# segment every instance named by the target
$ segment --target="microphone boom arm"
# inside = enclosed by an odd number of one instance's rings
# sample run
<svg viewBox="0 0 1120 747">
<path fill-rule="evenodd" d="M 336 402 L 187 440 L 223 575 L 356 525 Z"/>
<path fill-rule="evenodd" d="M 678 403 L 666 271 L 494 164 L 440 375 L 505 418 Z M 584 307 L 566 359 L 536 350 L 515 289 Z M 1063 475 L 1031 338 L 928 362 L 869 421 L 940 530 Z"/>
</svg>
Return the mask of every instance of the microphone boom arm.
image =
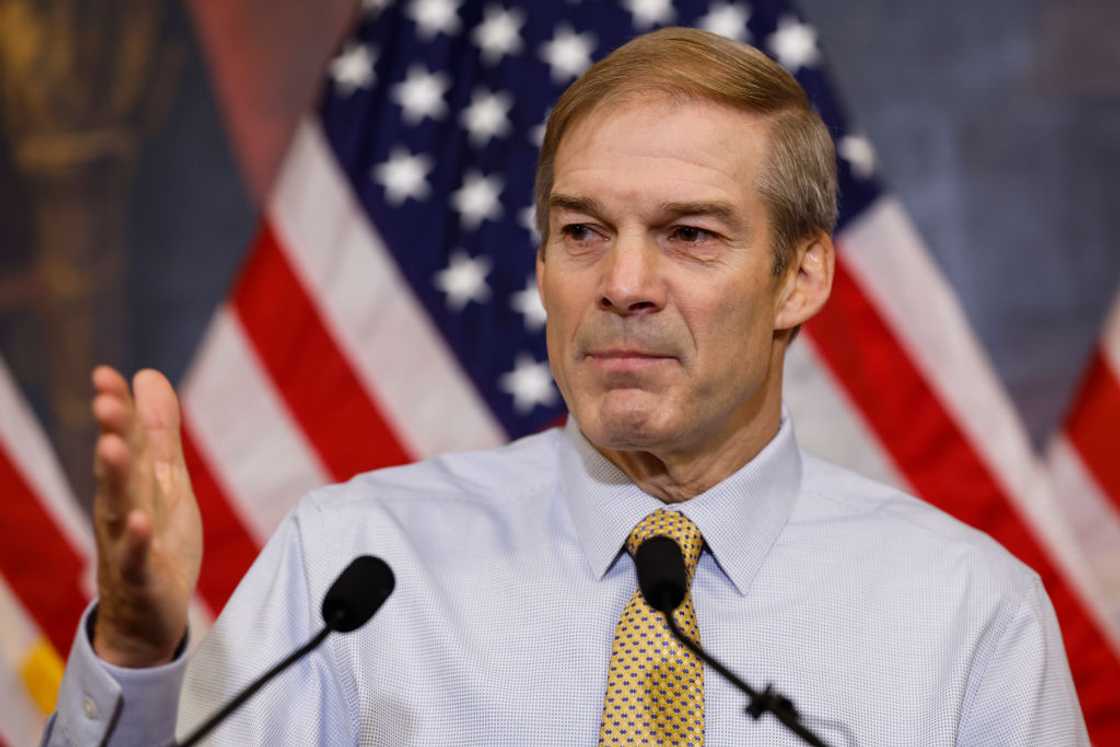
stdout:
<svg viewBox="0 0 1120 747">
<path fill-rule="evenodd" d="M 681 632 L 672 616 L 672 611 L 664 611 L 664 616 L 673 635 L 702 661 L 711 667 L 741 690 L 747 694 L 750 699 L 746 712 L 756 720 L 769 710 L 783 724 L 807 743 L 816 747 L 828 747 L 828 745 L 801 723 L 799 714 L 790 700 L 774 690 L 769 684 L 762 693 L 757 692 L 745 682 L 715 659 L 707 654 L 702 648 Z"/>
</svg>

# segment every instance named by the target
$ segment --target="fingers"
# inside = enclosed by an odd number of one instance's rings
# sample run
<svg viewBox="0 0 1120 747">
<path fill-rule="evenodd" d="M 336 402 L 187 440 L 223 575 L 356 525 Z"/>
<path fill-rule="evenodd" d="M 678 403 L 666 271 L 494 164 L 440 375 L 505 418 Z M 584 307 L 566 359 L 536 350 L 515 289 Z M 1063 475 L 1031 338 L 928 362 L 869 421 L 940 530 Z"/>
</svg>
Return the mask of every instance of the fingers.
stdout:
<svg viewBox="0 0 1120 747">
<path fill-rule="evenodd" d="M 127 489 L 131 462 L 131 452 L 123 437 L 115 433 L 107 433 L 100 436 L 95 446 L 94 465 L 94 472 L 97 482 L 98 506 L 100 513 L 108 523 L 108 528 L 114 532 L 119 530 L 122 520 L 131 508 L 129 494 Z"/>
<path fill-rule="evenodd" d="M 136 416 L 143 431 L 146 446 L 157 463 L 181 464 L 183 458 L 180 440 L 180 410 L 177 397 L 170 383 L 163 374 L 152 369 L 146 369 L 137 373 L 133 379 Z"/>
<path fill-rule="evenodd" d="M 133 400 L 125 380 L 119 373 L 109 366 L 100 366 L 94 369 L 91 377 L 94 388 L 92 411 L 102 433 L 115 433 L 129 440 L 133 409 Z"/>
<path fill-rule="evenodd" d="M 100 365 L 95 368 L 90 376 L 96 394 L 110 394 L 128 400 L 130 397 L 127 383 L 121 374 L 111 367 L 106 365 Z"/>
</svg>

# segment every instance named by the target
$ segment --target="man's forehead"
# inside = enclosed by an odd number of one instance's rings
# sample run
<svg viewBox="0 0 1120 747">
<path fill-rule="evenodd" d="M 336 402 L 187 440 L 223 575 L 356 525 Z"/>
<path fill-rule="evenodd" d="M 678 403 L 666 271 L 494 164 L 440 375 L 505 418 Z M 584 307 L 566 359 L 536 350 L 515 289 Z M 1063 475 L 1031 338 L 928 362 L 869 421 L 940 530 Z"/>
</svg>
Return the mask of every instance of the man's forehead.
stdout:
<svg viewBox="0 0 1120 747">
<path fill-rule="evenodd" d="M 727 212 L 726 208 L 736 209 L 753 191 L 765 150 L 766 126 L 762 118 L 712 103 L 656 98 L 649 101 L 627 101 L 618 109 L 601 107 L 576 123 L 565 135 L 558 148 L 549 205 L 553 207 L 589 207 L 574 202 L 588 199 L 640 201 L 645 209 L 686 214 Z"/>
</svg>

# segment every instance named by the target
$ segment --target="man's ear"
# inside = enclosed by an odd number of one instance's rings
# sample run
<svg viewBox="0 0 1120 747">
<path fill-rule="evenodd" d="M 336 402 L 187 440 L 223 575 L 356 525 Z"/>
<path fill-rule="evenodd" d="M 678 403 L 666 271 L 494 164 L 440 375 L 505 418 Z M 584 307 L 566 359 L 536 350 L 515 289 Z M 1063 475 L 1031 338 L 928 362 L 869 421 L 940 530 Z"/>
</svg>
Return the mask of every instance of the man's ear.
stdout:
<svg viewBox="0 0 1120 747">
<path fill-rule="evenodd" d="M 805 323 L 821 309 L 830 295 L 835 267 L 835 251 L 831 238 L 823 232 L 812 238 L 803 241 L 797 248 L 785 276 L 781 281 L 782 286 L 779 293 L 775 319 L 775 330 L 793 329 Z"/>
</svg>

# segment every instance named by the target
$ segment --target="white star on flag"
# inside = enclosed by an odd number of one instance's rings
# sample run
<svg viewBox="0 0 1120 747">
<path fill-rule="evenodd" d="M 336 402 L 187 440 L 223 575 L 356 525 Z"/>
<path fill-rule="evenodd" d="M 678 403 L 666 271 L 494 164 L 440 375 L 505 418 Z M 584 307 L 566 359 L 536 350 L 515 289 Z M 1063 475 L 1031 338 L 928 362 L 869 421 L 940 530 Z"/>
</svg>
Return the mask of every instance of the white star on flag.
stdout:
<svg viewBox="0 0 1120 747">
<path fill-rule="evenodd" d="M 368 15 L 374 16 L 378 15 L 382 11 L 391 4 L 392 0 L 361 0 L 361 10 Z"/>
<path fill-rule="evenodd" d="M 462 0 L 413 0 L 408 9 L 408 15 L 417 24 L 420 36 L 425 39 L 431 39 L 441 32 L 449 36 L 458 32 L 460 25 L 458 13 Z"/>
<path fill-rule="evenodd" d="M 483 22 L 476 27 L 472 35 L 472 40 L 480 48 L 482 60 L 489 65 L 497 64 L 504 55 L 511 55 L 521 52 L 523 44 L 519 31 L 525 20 L 523 13 L 517 9 L 507 10 L 499 6 L 491 5 L 485 9 Z"/>
<path fill-rule="evenodd" d="M 343 51 L 331 62 L 330 73 L 332 78 L 339 93 L 344 96 L 348 96 L 359 88 L 368 88 L 373 82 L 375 77 L 373 66 L 377 57 L 376 51 L 364 44 L 348 44 Z"/>
<path fill-rule="evenodd" d="M 750 36 L 747 24 L 750 17 L 750 8 L 740 3 L 718 2 L 711 5 L 708 12 L 698 21 L 698 26 L 707 31 L 735 40 L 745 42 Z"/>
<path fill-rule="evenodd" d="M 541 123 L 531 128 L 529 134 L 530 141 L 538 148 L 542 146 L 547 127 L 547 123 L 551 110 L 546 111 Z"/>
<path fill-rule="evenodd" d="M 410 197 L 418 201 L 428 198 L 430 191 L 426 178 L 433 166 L 431 159 L 423 154 L 412 155 L 406 148 L 394 148 L 388 160 L 373 169 L 373 178 L 385 188 L 387 201 L 397 207 Z"/>
<path fill-rule="evenodd" d="M 541 239 L 536 222 L 535 205 L 531 204 L 520 210 L 518 217 L 519 223 L 531 234 L 534 244 L 539 244 Z"/>
<path fill-rule="evenodd" d="M 777 30 L 768 37 L 768 45 L 781 64 L 792 73 L 796 73 L 800 68 L 814 65 L 819 60 L 819 52 L 816 45 L 817 33 L 813 27 L 791 16 L 785 16 L 779 20 Z"/>
<path fill-rule="evenodd" d="M 653 26 L 666 24 L 673 20 L 675 13 L 671 0 L 625 0 L 624 4 L 627 10 L 631 13 L 634 26 L 642 31 L 648 29 Z"/>
<path fill-rule="evenodd" d="M 508 116 L 513 104 L 512 97 L 503 92 L 493 93 L 481 87 L 472 93 L 471 104 L 462 111 L 461 122 L 468 131 L 471 144 L 477 147 L 482 146 L 495 137 L 507 135 L 511 128 Z"/>
<path fill-rule="evenodd" d="M 541 301 L 539 291 L 534 278 L 530 277 L 525 288 L 513 294 L 511 298 L 511 307 L 523 315 L 526 327 L 531 331 L 536 331 L 543 328 L 547 317 L 545 309 Z"/>
<path fill-rule="evenodd" d="M 486 256 L 472 257 L 460 250 L 453 253 L 449 260 L 449 266 L 436 274 L 435 285 L 446 294 L 447 305 L 454 311 L 461 311 L 471 300 L 481 304 L 490 298 L 490 290 L 485 279 L 491 268 L 491 262 Z"/>
<path fill-rule="evenodd" d="M 520 354 L 516 360 L 514 370 L 503 375 L 499 381 L 502 389 L 513 396 L 515 409 L 522 414 L 528 412 L 538 405 L 550 406 L 557 401 L 557 395 L 547 363 L 537 362 L 530 355 Z"/>
<path fill-rule="evenodd" d="M 579 34 L 574 32 L 570 26 L 561 23 L 557 28 L 553 38 L 541 46 L 541 58 L 550 66 L 553 79 L 558 83 L 564 83 L 579 76 L 587 68 L 591 65 L 591 56 L 596 44 L 595 37 L 592 33 Z"/>
<path fill-rule="evenodd" d="M 440 119 L 446 114 L 447 106 L 442 96 L 451 88 L 451 82 L 448 76 L 441 72 L 428 72 L 423 66 L 413 65 L 409 69 L 405 80 L 395 86 L 392 91 L 392 97 L 402 108 L 404 120 L 413 125 L 418 124 L 426 117 L 436 120 Z"/>
<path fill-rule="evenodd" d="M 500 202 L 498 198 L 503 187 L 502 179 L 497 175 L 485 176 L 477 171 L 470 171 L 465 176 L 462 186 L 452 194 L 451 201 L 453 206 L 460 214 L 461 223 L 467 230 L 475 230 L 485 219 L 496 220 L 501 216 L 502 211 Z"/>
<path fill-rule="evenodd" d="M 837 149 L 841 157 L 848 162 L 852 170 L 859 178 L 868 179 L 874 174 L 877 160 L 874 150 L 868 138 L 862 135 L 854 134 L 847 134 L 840 138 Z"/>
</svg>

